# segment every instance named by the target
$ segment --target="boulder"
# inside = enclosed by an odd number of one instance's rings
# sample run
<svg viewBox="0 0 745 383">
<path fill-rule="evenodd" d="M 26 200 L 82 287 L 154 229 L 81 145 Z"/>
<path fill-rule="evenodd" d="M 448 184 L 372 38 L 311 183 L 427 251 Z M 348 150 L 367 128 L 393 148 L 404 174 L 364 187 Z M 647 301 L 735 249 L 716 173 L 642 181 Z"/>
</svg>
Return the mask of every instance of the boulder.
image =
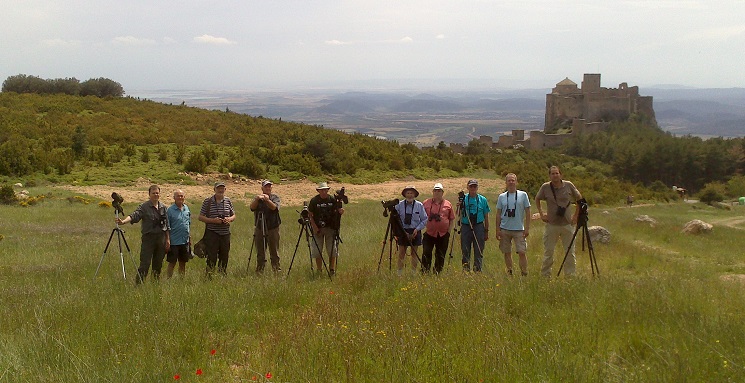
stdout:
<svg viewBox="0 0 745 383">
<path fill-rule="evenodd" d="M 588 228 L 590 239 L 593 243 L 599 243 L 608 244 L 611 239 L 611 233 L 605 228 L 601 226 L 592 226 Z"/>
<path fill-rule="evenodd" d="M 686 223 L 682 231 L 688 234 L 695 234 L 708 233 L 713 230 L 713 226 L 710 224 L 700 220 L 695 219 Z"/>
<path fill-rule="evenodd" d="M 15 182 L 14 187 L 19 188 L 23 188 L 23 184 L 21 183 L 16 183 Z"/>
<path fill-rule="evenodd" d="M 657 224 L 657 221 L 653 218 L 652 218 L 647 215 L 639 215 L 641 216 L 637 216 L 635 219 L 636 222 L 649 223 L 651 227 L 655 227 L 653 226 Z"/>
</svg>

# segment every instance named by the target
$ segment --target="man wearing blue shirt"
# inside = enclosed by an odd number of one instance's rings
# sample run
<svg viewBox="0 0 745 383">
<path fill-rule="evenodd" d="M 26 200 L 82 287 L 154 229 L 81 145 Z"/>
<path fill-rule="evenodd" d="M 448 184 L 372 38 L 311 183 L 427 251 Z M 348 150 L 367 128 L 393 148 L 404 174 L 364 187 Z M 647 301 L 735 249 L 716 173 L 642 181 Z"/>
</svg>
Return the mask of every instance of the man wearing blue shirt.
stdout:
<svg viewBox="0 0 745 383">
<path fill-rule="evenodd" d="M 528 276 L 528 263 L 526 255 L 527 243 L 526 239 L 529 235 L 530 215 L 530 202 L 527 193 L 523 191 L 517 190 L 517 176 L 513 173 L 508 173 L 505 179 L 508 190 L 498 196 L 497 206 L 496 229 L 496 237 L 499 242 L 500 249 L 504 255 L 505 262 L 508 274 L 513 276 L 512 245 L 513 240 L 515 244 L 515 250 L 519 257 L 519 264 L 522 276 Z"/>
<path fill-rule="evenodd" d="M 414 186 L 406 186 L 401 193 L 405 199 L 397 204 L 395 208 L 399 215 L 402 227 L 405 232 L 405 236 L 397 238 L 399 255 L 398 266 L 398 273 L 400 276 L 403 272 L 406 249 L 409 245 L 412 249 L 411 260 L 411 267 L 412 273 L 416 273 L 418 269 L 418 256 L 417 249 L 422 243 L 422 230 L 426 227 L 427 221 L 427 214 L 422 203 L 415 199 L 420 194 Z"/>
<path fill-rule="evenodd" d="M 181 190 L 176 190 L 173 195 L 174 203 L 168 208 L 167 212 L 168 220 L 171 226 L 171 232 L 170 236 L 171 244 L 167 257 L 168 266 L 167 269 L 167 277 L 171 279 L 177 260 L 179 264 L 179 273 L 182 277 L 185 273 L 185 266 L 191 257 L 190 246 L 190 225 L 191 215 L 189 207 L 185 203 L 185 193 Z"/>
<path fill-rule="evenodd" d="M 470 262 L 472 245 L 474 248 L 474 258 L 473 271 L 477 272 L 481 272 L 484 246 L 488 239 L 489 223 L 488 214 L 490 210 L 487 198 L 478 193 L 478 180 L 472 179 L 467 182 L 468 191 L 463 200 L 461 210 L 462 215 L 461 220 L 462 227 L 461 232 L 462 262 L 464 271 L 471 272 Z"/>
</svg>

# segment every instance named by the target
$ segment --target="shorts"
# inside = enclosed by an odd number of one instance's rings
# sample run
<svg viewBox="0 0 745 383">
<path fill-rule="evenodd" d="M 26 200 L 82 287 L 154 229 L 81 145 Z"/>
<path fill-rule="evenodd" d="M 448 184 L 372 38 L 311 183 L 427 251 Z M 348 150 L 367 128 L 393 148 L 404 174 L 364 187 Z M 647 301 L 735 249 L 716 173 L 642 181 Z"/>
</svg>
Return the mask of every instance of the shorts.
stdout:
<svg viewBox="0 0 745 383">
<path fill-rule="evenodd" d="M 523 235 L 524 231 L 520 230 L 520 231 L 501 229 L 501 238 L 499 246 L 501 253 L 512 253 L 512 242 L 514 239 L 515 245 L 515 251 L 518 253 L 525 253 L 527 249 L 527 242 Z"/>
<path fill-rule="evenodd" d="M 171 245 L 169 252 L 167 253 L 167 257 L 166 259 L 168 263 L 174 263 L 177 261 L 184 262 L 188 262 L 191 257 L 189 253 L 188 244 L 184 244 L 182 245 Z"/>
<path fill-rule="evenodd" d="M 397 238 L 399 247 L 400 246 L 418 246 L 422 245 L 422 235 L 421 231 L 419 232 L 418 232 L 417 236 L 412 239 L 410 244 L 408 238 L 400 238 L 402 237 Z M 411 234 L 416 229 L 410 228 L 412 229 L 404 229 L 406 233 Z"/>
</svg>

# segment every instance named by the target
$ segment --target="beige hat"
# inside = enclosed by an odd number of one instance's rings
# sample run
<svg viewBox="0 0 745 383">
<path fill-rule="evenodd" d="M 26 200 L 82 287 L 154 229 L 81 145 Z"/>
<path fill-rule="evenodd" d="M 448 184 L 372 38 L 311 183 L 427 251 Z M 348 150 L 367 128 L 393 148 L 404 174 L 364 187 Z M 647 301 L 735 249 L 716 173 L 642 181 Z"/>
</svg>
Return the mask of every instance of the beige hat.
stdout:
<svg viewBox="0 0 745 383">
<path fill-rule="evenodd" d="M 331 189 L 330 188 L 327 183 L 328 182 L 320 182 L 317 187 L 316 190 L 329 189 Z"/>
<path fill-rule="evenodd" d="M 406 195 L 405 195 L 408 190 L 413 190 L 415 193 L 415 198 L 419 196 L 419 192 L 418 191 L 414 186 L 410 185 L 404 188 L 401 193 L 404 198 L 406 198 Z"/>
<path fill-rule="evenodd" d="M 433 190 L 440 190 L 444 191 L 443 185 L 440 183 L 436 183 L 433 188 Z"/>
</svg>

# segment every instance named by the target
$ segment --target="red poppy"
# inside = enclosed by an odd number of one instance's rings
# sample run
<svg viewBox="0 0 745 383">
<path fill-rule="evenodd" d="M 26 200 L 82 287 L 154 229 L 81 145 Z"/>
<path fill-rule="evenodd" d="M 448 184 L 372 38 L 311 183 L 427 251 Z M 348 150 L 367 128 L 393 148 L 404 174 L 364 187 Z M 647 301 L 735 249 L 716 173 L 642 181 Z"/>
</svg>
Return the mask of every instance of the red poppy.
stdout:
<svg viewBox="0 0 745 383">
<path fill-rule="evenodd" d="M 177 374 L 173 376 L 174 380 L 178 380 L 180 379 L 180 375 Z"/>
<path fill-rule="evenodd" d="M 267 380 L 268 379 L 271 379 L 272 377 L 272 376 L 271 372 L 267 372 L 265 376 Z"/>
<path fill-rule="evenodd" d="M 256 381 L 257 380 L 257 376 L 253 376 L 252 379 L 252 380 Z"/>
<path fill-rule="evenodd" d="M 216 351 L 215 349 L 212 349 L 210 352 L 211 355 L 215 355 Z"/>
<path fill-rule="evenodd" d="M 196 375 L 202 375 L 202 371 L 201 369 L 197 369 L 196 371 Z"/>
<path fill-rule="evenodd" d="M 332 291 L 330 291 L 330 294 L 334 294 L 334 292 Z"/>
</svg>

